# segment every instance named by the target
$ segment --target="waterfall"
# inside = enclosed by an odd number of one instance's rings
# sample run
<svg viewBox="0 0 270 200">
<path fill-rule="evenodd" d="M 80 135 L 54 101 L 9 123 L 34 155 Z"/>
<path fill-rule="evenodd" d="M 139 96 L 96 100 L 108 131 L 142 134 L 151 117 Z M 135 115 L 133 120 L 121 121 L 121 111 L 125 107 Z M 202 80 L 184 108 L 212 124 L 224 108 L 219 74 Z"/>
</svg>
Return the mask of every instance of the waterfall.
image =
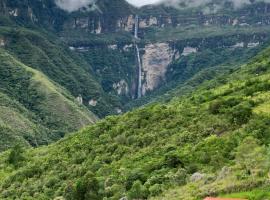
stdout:
<svg viewBox="0 0 270 200">
<path fill-rule="evenodd" d="M 137 98 L 141 98 L 142 94 L 142 77 L 141 79 L 142 75 L 142 65 L 140 57 L 140 52 L 137 44 L 135 43 L 136 52 L 137 56 L 138 72 L 138 87 L 137 85 L 138 89 Z"/>
<path fill-rule="evenodd" d="M 140 56 L 140 52 L 139 48 L 137 44 L 137 41 L 135 40 L 136 57 L 137 61 L 138 71 L 138 79 L 137 90 L 138 88 L 137 94 L 137 98 L 141 98 L 142 94 L 142 65 Z M 139 18 L 138 15 L 136 15 L 135 20 L 135 26 L 134 35 L 135 39 L 140 39 L 138 37 L 139 22 Z"/>
<path fill-rule="evenodd" d="M 134 36 L 137 40 L 138 38 L 138 34 L 139 22 L 139 18 L 137 14 L 135 17 L 135 25 Z"/>
</svg>

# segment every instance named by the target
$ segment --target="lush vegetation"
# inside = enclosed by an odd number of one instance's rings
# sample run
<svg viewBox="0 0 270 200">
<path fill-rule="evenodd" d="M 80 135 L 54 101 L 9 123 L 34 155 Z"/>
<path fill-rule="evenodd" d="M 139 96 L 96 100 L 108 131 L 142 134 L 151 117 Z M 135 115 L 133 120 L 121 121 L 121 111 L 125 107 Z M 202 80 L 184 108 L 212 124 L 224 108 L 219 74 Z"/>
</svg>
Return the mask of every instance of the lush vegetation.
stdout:
<svg viewBox="0 0 270 200">
<path fill-rule="evenodd" d="M 0 52 L 0 77 L 1 81 L 0 90 L 0 103 L 1 111 L 0 115 L 1 151 L 13 146 L 14 144 L 29 145 L 35 146 L 43 144 L 48 144 L 49 142 L 57 140 L 62 137 L 68 132 L 77 130 L 85 125 L 90 124 L 96 121 L 96 117 L 92 114 L 84 107 L 79 105 L 74 98 L 65 90 L 50 80 L 40 72 L 33 69 L 21 63 L 5 51 L 1 49 Z"/>
<path fill-rule="evenodd" d="M 95 125 L 84 129 L 50 146 L 32 150 L 21 150 L 18 146 L 0 156 L 0 175 L 1 199 L 17 198 L 22 199 L 52 199 L 58 197 L 62 197 L 66 199 L 119 199 L 125 196 L 130 199 L 199 199 L 209 195 L 221 195 L 249 190 L 267 185 L 270 164 L 268 156 L 270 139 L 269 130 L 269 92 L 270 88 L 269 75 L 269 48 L 249 63 L 227 77 L 204 84 L 191 95 L 181 98 L 177 98 L 166 104 L 154 104 L 117 117 L 108 117 Z"/>
</svg>

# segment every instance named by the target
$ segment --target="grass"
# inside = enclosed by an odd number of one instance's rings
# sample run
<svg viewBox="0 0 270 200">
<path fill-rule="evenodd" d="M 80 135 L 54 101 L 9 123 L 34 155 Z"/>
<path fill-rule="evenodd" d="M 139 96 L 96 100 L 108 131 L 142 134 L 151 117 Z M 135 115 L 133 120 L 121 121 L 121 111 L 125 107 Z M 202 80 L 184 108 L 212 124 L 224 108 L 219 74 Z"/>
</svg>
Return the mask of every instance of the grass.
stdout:
<svg viewBox="0 0 270 200">
<path fill-rule="evenodd" d="M 270 199 L 270 187 L 262 187 L 264 188 L 259 188 L 251 190 L 252 191 L 247 191 L 243 192 L 235 193 L 225 195 L 221 195 L 221 197 L 232 198 L 242 198 L 250 200 L 266 200 Z"/>
<path fill-rule="evenodd" d="M 1 106 L 0 122 L 11 130 L 6 133 L 1 133 L 5 147 L 1 148 L 1 151 L 10 147 L 17 143 L 27 146 L 26 144 L 35 146 L 43 144 L 47 144 L 58 139 L 64 135 L 62 134 L 76 130 L 87 125 L 95 123 L 97 118 L 93 113 L 89 112 L 87 108 L 78 104 L 74 97 L 68 92 L 57 84 L 46 77 L 45 75 L 38 71 L 23 64 L 14 57 L 10 55 L 5 51 L 0 49 L 1 67 L 0 75 L 3 81 L 0 87 L 0 108 Z"/>
</svg>

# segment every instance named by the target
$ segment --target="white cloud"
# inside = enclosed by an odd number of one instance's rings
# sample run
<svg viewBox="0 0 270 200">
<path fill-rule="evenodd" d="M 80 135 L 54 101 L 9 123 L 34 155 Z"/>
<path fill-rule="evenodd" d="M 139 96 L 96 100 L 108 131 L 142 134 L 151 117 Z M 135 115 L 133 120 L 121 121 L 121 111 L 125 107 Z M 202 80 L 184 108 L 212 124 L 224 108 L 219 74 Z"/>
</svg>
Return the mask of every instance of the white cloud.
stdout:
<svg viewBox="0 0 270 200">
<path fill-rule="evenodd" d="M 161 2 L 161 0 L 125 0 L 128 2 L 133 5 L 138 7 L 151 4 L 155 4 Z"/>
<path fill-rule="evenodd" d="M 181 6 L 185 5 L 185 7 L 194 7 L 203 6 L 209 3 L 213 2 L 213 0 L 126 0 L 130 3 L 134 5 L 139 7 L 145 5 L 151 4 L 162 3 L 169 6 L 181 7 Z M 251 1 L 254 1 L 252 0 L 219 0 L 217 4 L 216 2 L 216 5 L 223 5 L 225 1 L 226 2 L 231 2 L 234 4 L 235 8 L 238 8 L 248 4 L 251 4 Z M 270 0 L 254 0 L 256 2 L 263 2 L 270 3 Z"/>
<path fill-rule="evenodd" d="M 89 8 L 90 5 L 94 5 L 96 1 L 97 0 L 55 0 L 56 5 L 62 9 L 68 11 L 68 12 L 72 12 L 84 7 Z"/>
<path fill-rule="evenodd" d="M 159 4 L 161 3 L 170 6 L 178 7 L 179 8 L 183 7 L 184 4 L 186 8 L 187 7 L 194 7 L 203 6 L 211 2 L 213 2 L 213 0 L 126 0 L 126 1 L 135 6 L 140 7 L 145 5 L 154 4 Z M 55 0 L 56 3 L 58 7 L 69 12 L 72 12 L 84 7 L 89 8 L 89 5 L 94 5 L 93 8 L 98 8 L 96 7 L 95 6 L 95 2 L 99 0 Z M 249 4 L 253 1 L 258 2 L 263 2 L 270 3 L 270 0 L 219 0 L 220 1 L 215 1 L 217 6 L 214 8 L 221 7 L 224 3 L 225 2 L 232 2 L 236 8 L 242 7 L 244 5 Z"/>
</svg>

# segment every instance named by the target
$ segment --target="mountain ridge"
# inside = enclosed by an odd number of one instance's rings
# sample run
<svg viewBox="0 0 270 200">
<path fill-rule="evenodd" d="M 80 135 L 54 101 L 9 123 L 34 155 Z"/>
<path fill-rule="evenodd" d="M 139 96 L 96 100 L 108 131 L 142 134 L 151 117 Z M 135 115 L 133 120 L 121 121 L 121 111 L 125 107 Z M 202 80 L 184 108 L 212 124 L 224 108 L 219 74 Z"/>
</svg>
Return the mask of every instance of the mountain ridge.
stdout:
<svg viewBox="0 0 270 200">
<path fill-rule="evenodd" d="M 269 47 L 245 65 L 221 79 L 214 80 L 204 84 L 191 94 L 184 97 L 176 98 L 166 104 L 158 103 L 138 109 L 120 116 L 112 116 L 100 121 L 96 125 L 88 127 L 50 146 L 26 151 L 21 153 L 23 159 L 17 161 L 16 168 L 10 169 L 15 163 L 8 163 L 9 151 L 0 156 L 1 163 L 0 170 L 2 177 L 0 181 L 2 198 L 51 199 L 57 198 L 68 199 L 101 199 L 105 197 L 109 199 L 119 199 L 123 198 L 134 199 L 200 199 L 206 196 L 219 195 L 255 189 L 264 191 L 267 187 L 269 165 L 266 146 L 269 142 L 269 110 L 264 107 L 269 105 Z M 30 188 L 26 185 L 35 186 Z"/>
</svg>

